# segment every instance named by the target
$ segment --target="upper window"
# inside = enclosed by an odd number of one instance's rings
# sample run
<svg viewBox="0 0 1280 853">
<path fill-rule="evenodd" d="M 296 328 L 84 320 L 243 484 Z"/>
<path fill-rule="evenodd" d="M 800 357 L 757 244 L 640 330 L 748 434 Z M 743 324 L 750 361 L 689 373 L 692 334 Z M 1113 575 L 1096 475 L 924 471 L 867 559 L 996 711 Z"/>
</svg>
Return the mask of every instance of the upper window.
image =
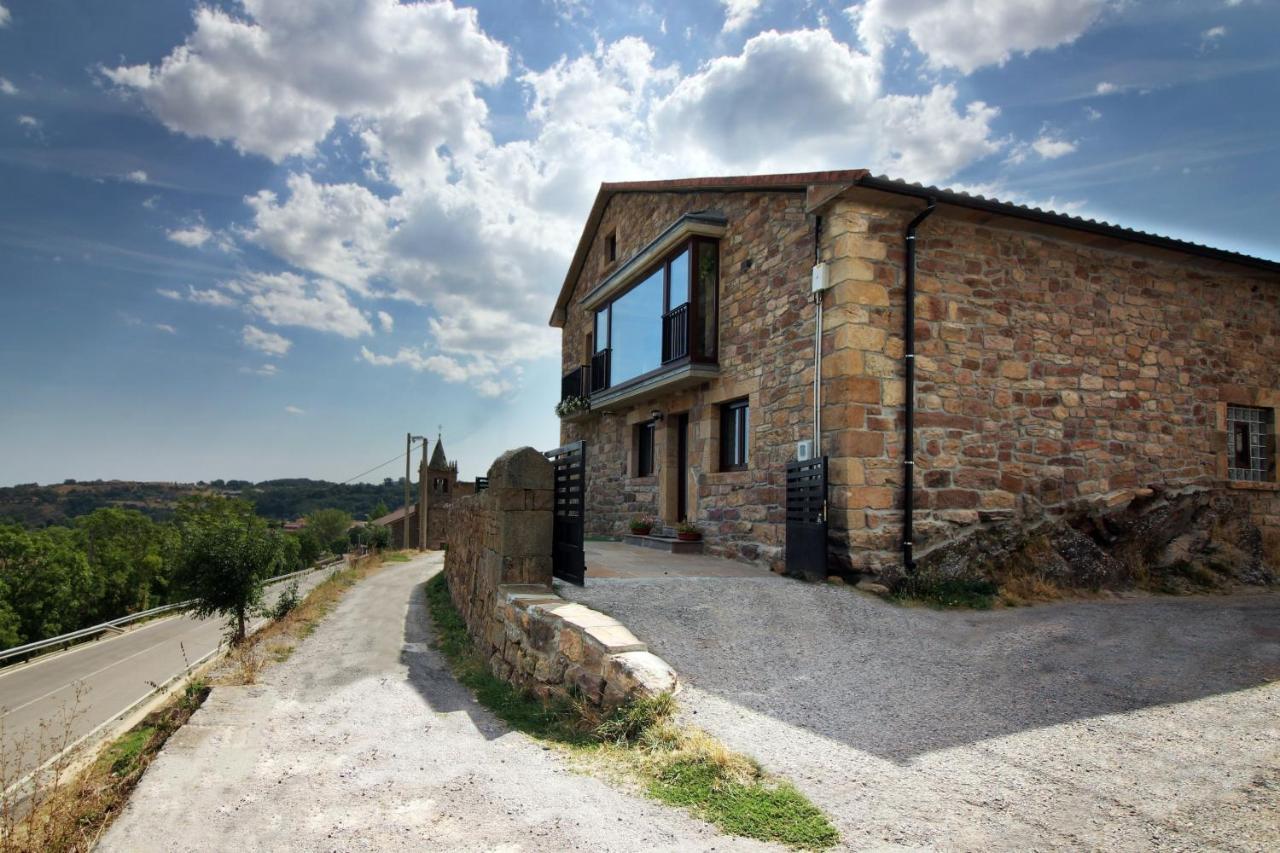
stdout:
<svg viewBox="0 0 1280 853">
<path fill-rule="evenodd" d="M 746 470 L 749 462 L 749 408 L 747 399 L 743 399 L 722 404 L 720 408 L 720 467 L 721 471 Z"/>
<path fill-rule="evenodd" d="M 636 455 L 636 477 L 652 476 L 655 472 L 655 443 L 656 427 L 653 420 L 636 426 L 635 431 Z"/>
<path fill-rule="evenodd" d="M 615 261 L 617 257 L 617 239 L 616 230 L 610 232 L 605 239 L 605 246 L 606 260 L 610 262 Z"/>
<path fill-rule="evenodd" d="M 1228 446 L 1228 470 L 1230 480 L 1269 482 L 1275 479 L 1275 430 L 1273 409 L 1231 405 L 1227 410 Z"/>
<path fill-rule="evenodd" d="M 596 310 L 594 326 L 594 353 L 609 352 L 599 366 L 608 372 L 607 382 L 593 383 L 594 390 L 615 386 L 657 370 L 665 364 L 714 359 L 716 349 L 716 319 L 718 272 L 718 244 L 713 240 L 697 236 L 681 244 L 653 267 L 628 290 Z"/>
</svg>

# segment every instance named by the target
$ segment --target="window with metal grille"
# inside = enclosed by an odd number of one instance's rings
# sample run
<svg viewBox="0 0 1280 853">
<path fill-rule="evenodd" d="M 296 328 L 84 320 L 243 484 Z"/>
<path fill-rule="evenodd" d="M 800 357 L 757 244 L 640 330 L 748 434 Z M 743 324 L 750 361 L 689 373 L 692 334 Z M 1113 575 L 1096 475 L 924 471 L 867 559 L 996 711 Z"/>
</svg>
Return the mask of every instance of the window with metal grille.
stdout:
<svg viewBox="0 0 1280 853">
<path fill-rule="evenodd" d="M 654 422 L 649 422 L 637 425 L 636 430 L 637 463 L 636 470 L 636 476 L 641 477 L 650 476 L 655 473 L 654 458 L 655 435 L 656 431 Z"/>
<path fill-rule="evenodd" d="M 1273 409 L 1241 406 L 1228 406 L 1227 413 L 1228 448 L 1228 470 L 1230 480 L 1268 482 L 1275 480 L 1275 430 Z"/>
</svg>

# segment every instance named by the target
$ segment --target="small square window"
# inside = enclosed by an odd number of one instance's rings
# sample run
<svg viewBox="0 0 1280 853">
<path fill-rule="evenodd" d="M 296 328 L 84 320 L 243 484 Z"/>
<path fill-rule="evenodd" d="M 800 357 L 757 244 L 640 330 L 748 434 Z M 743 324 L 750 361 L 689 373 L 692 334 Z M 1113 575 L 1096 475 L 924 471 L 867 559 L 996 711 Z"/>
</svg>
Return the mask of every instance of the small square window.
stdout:
<svg viewBox="0 0 1280 853">
<path fill-rule="evenodd" d="M 1228 470 L 1230 480 L 1261 482 L 1269 482 L 1275 479 L 1275 456 L 1276 452 L 1274 414 L 1274 409 L 1240 406 L 1227 406 L 1228 457 Z"/>
<path fill-rule="evenodd" d="M 635 433 L 636 451 L 636 477 L 643 477 L 652 476 L 655 472 L 655 438 L 656 432 L 655 423 L 651 421 L 637 425 Z"/>
<path fill-rule="evenodd" d="M 742 399 L 722 404 L 720 408 L 720 471 L 746 470 L 749 462 L 749 411 L 748 400 Z"/>
<path fill-rule="evenodd" d="M 616 230 L 610 232 L 605 239 L 605 249 L 607 261 L 612 262 L 616 260 L 617 256 L 617 240 Z"/>
</svg>

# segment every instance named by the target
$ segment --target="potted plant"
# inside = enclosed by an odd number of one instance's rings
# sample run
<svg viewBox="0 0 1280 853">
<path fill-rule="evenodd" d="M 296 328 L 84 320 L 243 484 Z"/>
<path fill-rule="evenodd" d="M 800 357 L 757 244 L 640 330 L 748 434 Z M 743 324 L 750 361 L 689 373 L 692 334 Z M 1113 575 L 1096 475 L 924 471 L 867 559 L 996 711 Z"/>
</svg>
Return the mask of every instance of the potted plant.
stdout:
<svg viewBox="0 0 1280 853">
<path fill-rule="evenodd" d="M 568 396 L 555 405 L 555 413 L 561 418 L 582 412 L 587 412 L 590 408 L 590 403 L 588 398 L 583 396 Z"/>
<path fill-rule="evenodd" d="M 687 521 L 682 521 L 676 526 L 677 538 L 682 541 L 697 541 L 702 538 L 702 534 L 697 525 Z"/>
<path fill-rule="evenodd" d="M 653 520 L 645 516 L 638 516 L 631 519 L 629 523 L 630 530 L 633 535 L 645 536 L 649 535 L 653 527 Z"/>
</svg>

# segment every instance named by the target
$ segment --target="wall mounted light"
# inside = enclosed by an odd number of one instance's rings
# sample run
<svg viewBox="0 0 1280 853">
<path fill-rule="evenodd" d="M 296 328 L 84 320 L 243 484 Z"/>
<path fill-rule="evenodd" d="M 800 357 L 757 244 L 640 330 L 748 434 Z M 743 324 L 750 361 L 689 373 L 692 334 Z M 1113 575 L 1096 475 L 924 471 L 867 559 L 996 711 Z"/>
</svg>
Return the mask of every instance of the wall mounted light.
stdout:
<svg viewBox="0 0 1280 853">
<path fill-rule="evenodd" d="M 651 420 L 655 422 L 661 422 L 664 418 L 664 414 L 659 410 L 651 410 Z"/>
</svg>

